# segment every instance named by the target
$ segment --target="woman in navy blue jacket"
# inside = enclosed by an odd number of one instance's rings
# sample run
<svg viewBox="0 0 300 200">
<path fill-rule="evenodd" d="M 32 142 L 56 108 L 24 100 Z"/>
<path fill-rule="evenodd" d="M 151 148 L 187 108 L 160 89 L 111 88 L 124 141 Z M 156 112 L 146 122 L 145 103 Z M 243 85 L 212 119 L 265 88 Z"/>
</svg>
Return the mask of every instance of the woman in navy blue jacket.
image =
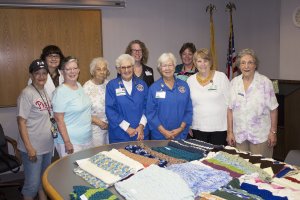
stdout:
<svg viewBox="0 0 300 200">
<path fill-rule="evenodd" d="M 155 140 L 172 139 L 186 139 L 192 120 L 192 104 L 190 96 L 190 92 L 189 87 L 186 82 L 179 79 L 175 78 L 174 74 L 175 70 L 176 62 L 175 56 L 171 53 L 163 53 L 158 60 L 158 69 L 162 76 L 160 79 L 155 82 L 150 86 L 149 91 L 146 110 L 146 114 L 151 132 L 151 139 Z"/>
<path fill-rule="evenodd" d="M 106 89 L 105 103 L 106 115 L 108 119 L 109 129 L 109 143 L 113 143 L 140 140 L 149 139 L 148 129 L 147 124 L 147 120 L 145 116 L 145 108 L 147 99 L 148 89 L 147 84 L 142 80 L 133 76 L 133 66 L 135 61 L 133 57 L 127 54 L 123 54 L 117 58 L 116 63 L 117 70 L 120 75 L 116 78 L 112 80 L 107 84 Z"/>
</svg>

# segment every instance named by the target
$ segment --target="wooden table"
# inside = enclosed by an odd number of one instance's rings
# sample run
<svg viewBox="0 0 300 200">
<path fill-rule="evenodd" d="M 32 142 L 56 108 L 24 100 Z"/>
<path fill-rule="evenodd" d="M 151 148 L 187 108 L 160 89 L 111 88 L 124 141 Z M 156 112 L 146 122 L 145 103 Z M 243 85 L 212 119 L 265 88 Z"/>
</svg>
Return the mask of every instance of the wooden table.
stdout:
<svg viewBox="0 0 300 200">
<path fill-rule="evenodd" d="M 91 186 L 87 182 L 73 172 L 73 169 L 77 166 L 74 164 L 76 160 L 87 158 L 92 156 L 102 151 L 108 151 L 114 148 L 118 149 L 119 148 L 123 148 L 130 144 L 137 144 L 142 142 L 123 142 L 125 143 L 118 143 L 107 145 L 97 147 L 78 152 L 69 155 L 58 160 L 53 163 L 48 167 L 43 175 L 42 182 L 45 190 L 48 196 L 52 199 L 58 200 L 63 199 L 70 199 L 69 195 L 73 190 L 73 186 L 78 185 Z M 150 140 L 148 141 L 143 141 L 142 143 L 150 147 L 165 146 L 169 142 L 166 140 L 158 141 Z M 113 186 L 108 189 L 115 194 L 121 199 L 124 199 L 117 192 Z"/>
</svg>

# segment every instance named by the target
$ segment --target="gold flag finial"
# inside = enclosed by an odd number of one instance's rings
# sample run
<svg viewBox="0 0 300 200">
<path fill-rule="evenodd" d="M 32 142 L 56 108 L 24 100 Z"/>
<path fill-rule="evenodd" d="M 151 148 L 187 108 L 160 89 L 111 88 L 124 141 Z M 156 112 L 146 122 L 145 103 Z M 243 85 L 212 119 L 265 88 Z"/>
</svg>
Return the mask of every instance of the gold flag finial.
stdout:
<svg viewBox="0 0 300 200">
<path fill-rule="evenodd" d="M 236 10 L 236 7 L 234 3 L 230 2 L 226 4 L 226 11 L 233 12 L 231 11 Z"/>
</svg>

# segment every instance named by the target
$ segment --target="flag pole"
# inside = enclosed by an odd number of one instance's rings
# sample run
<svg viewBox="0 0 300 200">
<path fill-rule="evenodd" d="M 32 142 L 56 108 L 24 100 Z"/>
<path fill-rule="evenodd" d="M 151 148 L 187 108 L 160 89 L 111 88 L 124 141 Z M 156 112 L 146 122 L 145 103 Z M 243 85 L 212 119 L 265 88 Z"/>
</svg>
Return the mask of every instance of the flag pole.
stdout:
<svg viewBox="0 0 300 200">
<path fill-rule="evenodd" d="M 236 74 L 237 76 L 238 69 L 235 62 L 236 58 L 236 56 L 234 44 L 234 40 L 233 23 L 232 16 L 233 10 L 236 10 L 236 7 L 234 3 L 230 2 L 227 4 L 226 5 L 226 11 L 229 11 L 230 17 L 230 27 L 229 40 L 227 58 L 227 73 L 226 73 L 230 81 Z"/>
<path fill-rule="evenodd" d="M 212 57 L 213 64 L 212 69 L 213 69 L 217 70 L 218 66 L 218 61 L 216 53 L 215 42 L 214 24 L 213 21 L 213 11 L 216 10 L 216 6 L 212 4 L 209 4 L 206 8 L 206 12 L 209 12 L 210 16 L 210 49 Z"/>
</svg>

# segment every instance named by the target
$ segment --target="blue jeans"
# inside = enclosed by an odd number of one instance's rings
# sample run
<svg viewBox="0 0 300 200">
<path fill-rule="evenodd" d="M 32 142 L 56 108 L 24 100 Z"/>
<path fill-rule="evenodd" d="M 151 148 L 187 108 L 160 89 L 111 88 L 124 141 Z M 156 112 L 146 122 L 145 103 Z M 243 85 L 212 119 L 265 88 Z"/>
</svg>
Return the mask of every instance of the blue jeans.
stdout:
<svg viewBox="0 0 300 200">
<path fill-rule="evenodd" d="M 24 175 L 25 179 L 24 181 L 24 185 L 22 189 L 22 193 L 24 197 L 30 197 L 34 198 L 37 194 L 40 189 L 42 189 L 42 176 L 47 167 L 51 164 L 52 152 L 47 153 L 42 155 L 37 155 L 37 161 L 35 162 L 30 161 L 27 153 L 21 151 L 22 160 L 24 168 Z"/>
</svg>

